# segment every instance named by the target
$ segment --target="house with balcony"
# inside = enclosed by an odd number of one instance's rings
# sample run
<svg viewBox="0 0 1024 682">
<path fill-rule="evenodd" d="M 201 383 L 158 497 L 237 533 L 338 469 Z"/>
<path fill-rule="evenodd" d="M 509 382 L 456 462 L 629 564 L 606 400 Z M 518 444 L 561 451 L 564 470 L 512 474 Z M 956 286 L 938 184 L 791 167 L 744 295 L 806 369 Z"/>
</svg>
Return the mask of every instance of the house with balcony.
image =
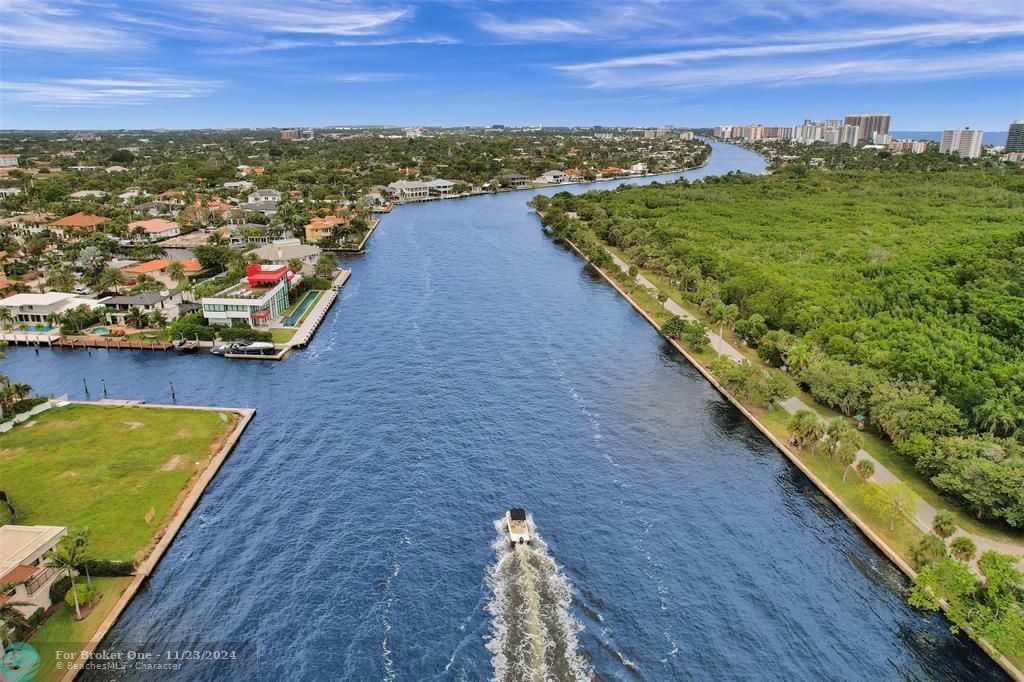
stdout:
<svg viewBox="0 0 1024 682">
<path fill-rule="evenodd" d="M 95 308 L 102 304 L 98 301 L 93 299 L 83 298 L 71 293 L 51 291 L 44 293 L 18 293 L 0 300 L 0 306 L 9 310 L 15 324 L 35 325 L 46 324 L 51 315 L 63 313 L 68 310 L 84 305 Z"/>
<path fill-rule="evenodd" d="M 55 526 L 33 526 L 5 525 L 0 527 L 0 584 L 16 584 L 16 586 L 0 596 L 0 603 L 10 601 L 24 605 L 14 607 L 27 617 L 32 615 L 36 610 L 50 608 L 49 588 L 59 577 L 56 571 L 44 566 L 46 556 L 67 534 L 67 528 Z"/>
<path fill-rule="evenodd" d="M 303 275 L 292 273 L 287 266 L 250 264 L 243 279 L 210 297 L 203 297 L 201 301 L 203 314 L 210 324 L 230 326 L 240 321 L 251 327 L 268 327 L 283 314 L 288 305 L 290 291 L 302 281 Z"/>
<path fill-rule="evenodd" d="M 153 291 L 145 291 L 134 294 L 120 295 L 106 298 L 103 302 L 107 310 L 106 319 L 109 324 L 128 326 L 127 317 L 132 310 L 137 308 L 147 315 L 153 312 L 160 312 L 169 320 L 175 320 L 181 312 L 180 308 L 184 300 L 185 291 L 180 288 L 168 288 L 163 290 Z"/>
<path fill-rule="evenodd" d="M 552 184 L 561 184 L 566 182 L 569 180 L 569 176 L 564 172 L 560 170 L 549 170 L 537 178 L 537 182 Z"/>
</svg>

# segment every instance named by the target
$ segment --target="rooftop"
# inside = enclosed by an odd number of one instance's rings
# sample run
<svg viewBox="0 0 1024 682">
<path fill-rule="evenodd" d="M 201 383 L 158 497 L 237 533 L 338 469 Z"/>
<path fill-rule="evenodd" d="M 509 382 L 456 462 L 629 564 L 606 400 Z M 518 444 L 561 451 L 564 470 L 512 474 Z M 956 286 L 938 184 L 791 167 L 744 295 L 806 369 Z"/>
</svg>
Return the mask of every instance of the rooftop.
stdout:
<svg viewBox="0 0 1024 682">
<path fill-rule="evenodd" d="M 170 266 L 172 262 L 179 262 L 183 265 L 185 272 L 198 272 L 202 270 L 201 264 L 196 260 L 191 260 L 173 261 L 169 259 L 157 259 L 137 264 L 124 268 L 124 273 L 135 274 L 141 274 L 148 273 L 165 269 Z"/>
<path fill-rule="evenodd" d="M 161 218 L 154 218 L 152 219 L 132 222 L 128 224 L 128 229 L 134 229 L 140 226 L 147 234 L 155 234 L 179 228 L 178 224 L 173 221 Z"/>
<path fill-rule="evenodd" d="M 11 571 L 66 533 L 66 528 L 55 526 L 33 526 L 5 525 L 0 528 L 0 577 L 0 581 L 5 580 Z"/>
<path fill-rule="evenodd" d="M 106 223 L 109 219 L 105 217 L 79 212 L 58 220 L 50 224 L 55 227 L 94 227 Z"/>
</svg>

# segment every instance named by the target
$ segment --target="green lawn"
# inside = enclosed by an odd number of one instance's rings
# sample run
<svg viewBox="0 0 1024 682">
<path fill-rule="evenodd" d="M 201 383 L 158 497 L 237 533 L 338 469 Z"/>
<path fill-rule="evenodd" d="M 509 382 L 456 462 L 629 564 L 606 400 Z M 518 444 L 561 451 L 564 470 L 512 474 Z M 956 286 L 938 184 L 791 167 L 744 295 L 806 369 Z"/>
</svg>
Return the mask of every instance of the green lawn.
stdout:
<svg viewBox="0 0 1024 682">
<path fill-rule="evenodd" d="M 59 525 L 74 529 L 91 528 L 90 554 L 98 558 L 125 560 L 140 559 L 188 482 L 204 465 L 233 425 L 233 414 L 202 411 L 84 405 L 72 405 L 50 410 L 0 436 L 0 465 L 3 487 L 13 501 L 23 525 Z"/>
<path fill-rule="evenodd" d="M 285 343 L 291 340 L 296 331 L 296 328 L 271 328 L 272 340 L 275 343 Z"/>
<path fill-rule="evenodd" d="M 140 341 L 158 341 L 165 342 L 171 340 L 169 333 L 166 329 L 161 329 L 157 330 L 148 330 L 144 332 L 138 332 L 126 335 L 127 339 Z M 146 338 L 149 336 L 154 336 L 157 338 Z"/>
<path fill-rule="evenodd" d="M 41 627 L 30 637 L 29 642 L 39 652 L 42 663 L 37 680 L 59 680 L 66 671 L 56 669 L 56 652 L 61 651 L 80 651 L 83 645 L 89 641 L 102 621 L 111 610 L 132 580 L 132 577 L 92 578 L 93 589 L 103 597 L 83 621 L 74 621 L 72 617 L 73 609 L 65 605 L 51 615 Z"/>
</svg>

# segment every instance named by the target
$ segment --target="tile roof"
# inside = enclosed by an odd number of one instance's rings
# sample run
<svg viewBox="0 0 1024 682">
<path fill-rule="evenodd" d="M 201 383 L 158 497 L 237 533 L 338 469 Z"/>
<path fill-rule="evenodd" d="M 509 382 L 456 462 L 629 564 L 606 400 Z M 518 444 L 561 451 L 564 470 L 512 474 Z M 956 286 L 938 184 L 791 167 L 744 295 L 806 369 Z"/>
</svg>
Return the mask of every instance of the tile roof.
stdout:
<svg viewBox="0 0 1024 682">
<path fill-rule="evenodd" d="M 95 227 L 108 222 L 109 218 L 79 212 L 51 223 L 55 227 L 74 227 L 78 228 L 91 227 Z"/>
</svg>

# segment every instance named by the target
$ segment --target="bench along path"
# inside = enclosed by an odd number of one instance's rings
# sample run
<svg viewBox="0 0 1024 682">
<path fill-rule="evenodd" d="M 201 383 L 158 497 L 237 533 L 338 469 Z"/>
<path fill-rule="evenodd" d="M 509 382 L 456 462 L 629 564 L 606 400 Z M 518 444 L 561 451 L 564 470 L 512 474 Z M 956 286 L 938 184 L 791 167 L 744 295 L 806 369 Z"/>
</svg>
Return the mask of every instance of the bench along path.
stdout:
<svg viewBox="0 0 1024 682">
<path fill-rule="evenodd" d="M 958 528 L 958 534 L 970 537 L 977 546 L 977 555 L 989 550 L 1022 557 L 1018 565 L 1024 570 L 1024 546 L 1018 543 L 1000 541 L 963 530 Z M 938 509 L 916 495 L 916 513 L 911 519 L 917 527 L 925 533 L 930 533 L 933 521 Z M 901 480 L 867 451 L 859 449 L 858 458 L 870 460 L 875 465 L 875 472 L 870 480 L 880 483 L 897 482 Z M 708 336 L 713 348 L 720 353 L 728 356 L 736 362 L 747 361 L 742 353 L 717 334 L 709 330 Z M 816 411 L 799 398 L 794 396 L 778 402 L 787 413 L 792 414 L 801 409 Z M 685 319 L 697 321 L 695 317 L 670 298 L 661 305 L 668 311 Z M 636 283 L 653 293 L 658 291 L 657 287 L 641 274 L 635 278 Z M 628 272 L 630 265 L 615 254 L 611 254 L 614 263 L 624 272 Z"/>
</svg>

